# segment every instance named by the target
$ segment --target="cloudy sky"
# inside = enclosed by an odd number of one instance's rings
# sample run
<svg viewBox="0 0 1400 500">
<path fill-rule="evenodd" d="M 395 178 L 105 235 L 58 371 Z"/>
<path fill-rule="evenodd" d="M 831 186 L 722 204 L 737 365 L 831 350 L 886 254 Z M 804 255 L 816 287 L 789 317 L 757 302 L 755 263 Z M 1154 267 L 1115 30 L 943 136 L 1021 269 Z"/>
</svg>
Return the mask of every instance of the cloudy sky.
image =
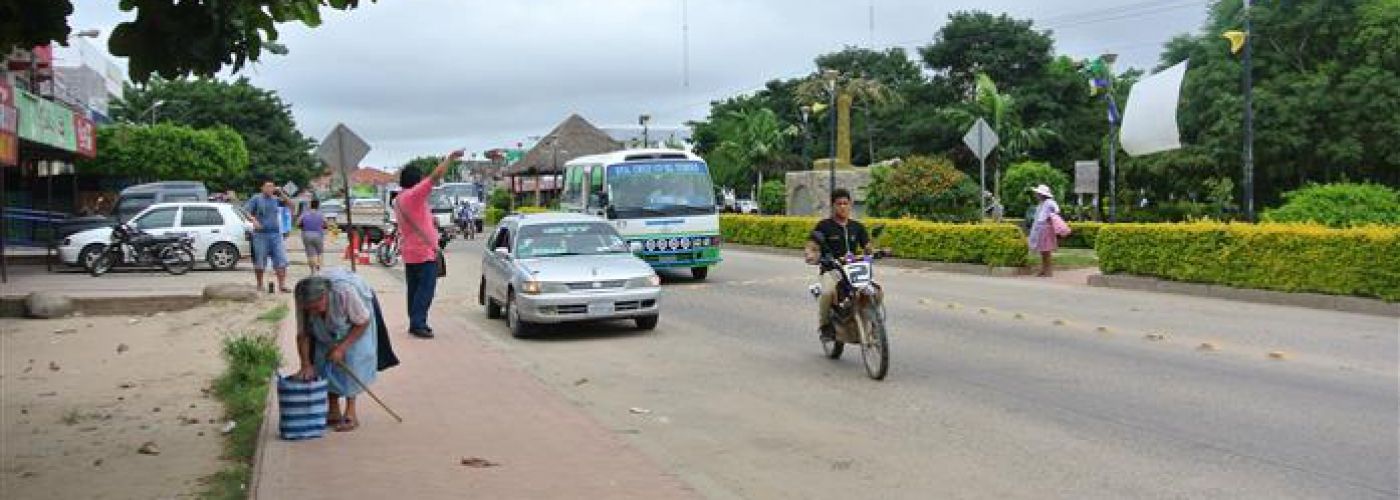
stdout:
<svg viewBox="0 0 1400 500">
<path fill-rule="evenodd" d="M 391 168 L 416 155 L 441 154 L 456 147 L 478 152 L 544 135 L 569 113 L 578 112 L 600 127 L 635 125 L 638 114 L 651 113 L 654 125 L 677 125 L 706 116 L 710 100 L 756 89 L 769 79 L 801 76 L 813 71 L 813 57 L 850 45 L 912 48 L 927 44 L 951 11 L 977 9 L 1035 19 L 1039 28 L 1053 30 L 1058 52 L 1080 57 L 1113 51 L 1128 66 L 1152 68 L 1162 43 L 1175 34 L 1196 31 L 1204 20 L 1207 0 L 980 0 L 921 1 L 915 0 L 693 0 L 641 0 L 382 0 L 348 12 L 327 12 L 323 26 L 312 30 L 297 23 L 281 26 L 282 42 L 292 50 L 288 56 L 270 55 L 242 72 L 258 86 L 275 90 L 292 105 L 300 129 L 317 140 L 342 121 L 374 146 L 364 164 Z M 78 0 L 71 23 L 75 30 L 101 28 L 103 41 L 116 24 L 133 16 L 117 9 L 118 0 Z M 689 72 L 684 65 L 683 11 L 689 19 Z"/>
</svg>

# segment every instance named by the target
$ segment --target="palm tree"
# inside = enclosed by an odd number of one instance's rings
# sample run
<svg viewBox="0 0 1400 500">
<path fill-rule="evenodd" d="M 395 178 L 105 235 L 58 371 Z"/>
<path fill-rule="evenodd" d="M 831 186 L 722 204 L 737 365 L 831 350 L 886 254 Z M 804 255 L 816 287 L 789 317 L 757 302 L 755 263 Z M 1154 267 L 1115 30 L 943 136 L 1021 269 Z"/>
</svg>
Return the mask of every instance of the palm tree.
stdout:
<svg viewBox="0 0 1400 500">
<path fill-rule="evenodd" d="M 875 107 L 897 104 L 903 101 L 903 97 L 878 81 L 864 76 L 848 76 L 836 74 L 836 96 L 838 119 L 837 157 L 849 163 L 851 147 L 850 132 L 850 109 L 852 104 L 857 101 L 865 103 L 867 140 L 870 148 L 871 163 L 875 162 L 870 110 Z M 795 91 L 799 104 L 824 103 L 832 100 L 831 89 L 825 74 L 813 74 L 799 84 Z"/>
<path fill-rule="evenodd" d="M 993 156 L 995 188 L 999 195 L 1000 167 L 1004 164 L 1029 159 L 1030 150 L 1042 147 L 1059 136 L 1057 132 L 1045 125 L 1023 126 L 1015 108 L 1016 102 L 1012 95 L 1000 93 L 994 81 L 984 73 L 978 73 L 976 77 L 973 97 L 970 102 L 943 109 L 942 114 L 948 119 L 965 127 L 969 127 L 980 117 L 987 120 L 1000 140 L 1000 145 Z"/>
<path fill-rule="evenodd" d="M 743 171 L 754 171 L 757 175 L 757 188 L 761 188 L 764 174 L 772 170 L 771 160 L 786 148 L 788 138 L 797 132 L 791 127 L 783 128 L 775 113 L 770 109 L 765 107 L 755 109 L 731 110 L 724 115 L 726 124 L 721 133 L 723 138 L 716 151 L 728 155 L 737 160 Z"/>
</svg>

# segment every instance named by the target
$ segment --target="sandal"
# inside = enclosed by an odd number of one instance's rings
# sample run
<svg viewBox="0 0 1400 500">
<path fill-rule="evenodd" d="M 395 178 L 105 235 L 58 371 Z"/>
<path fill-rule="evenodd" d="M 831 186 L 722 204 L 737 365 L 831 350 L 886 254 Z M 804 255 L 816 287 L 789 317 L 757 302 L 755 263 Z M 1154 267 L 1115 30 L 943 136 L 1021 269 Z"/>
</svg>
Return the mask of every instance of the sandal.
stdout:
<svg viewBox="0 0 1400 500">
<path fill-rule="evenodd" d="M 358 423 L 357 419 L 346 418 L 342 418 L 342 420 L 333 427 L 336 432 L 351 432 L 358 428 Z"/>
</svg>

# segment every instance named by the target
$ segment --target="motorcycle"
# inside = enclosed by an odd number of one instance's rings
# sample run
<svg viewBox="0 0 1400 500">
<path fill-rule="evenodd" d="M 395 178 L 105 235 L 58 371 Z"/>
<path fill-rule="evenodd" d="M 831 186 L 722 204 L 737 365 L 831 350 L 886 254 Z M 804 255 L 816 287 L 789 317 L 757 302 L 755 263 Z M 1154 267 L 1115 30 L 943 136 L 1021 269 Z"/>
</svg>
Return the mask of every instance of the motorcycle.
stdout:
<svg viewBox="0 0 1400 500">
<path fill-rule="evenodd" d="M 110 243 L 106 247 L 92 262 L 89 271 L 92 276 L 99 277 L 119 265 L 132 266 L 151 266 L 158 265 L 167 272 L 173 275 L 183 275 L 194 267 L 193 237 L 181 234 L 156 236 L 147 234 L 127 224 L 118 224 L 113 229 Z"/>
<path fill-rule="evenodd" d="M 889 348 L 882 288 L 875 279 L 874 261 L 890 256 L 887 251 L 880 250 L 871 255 L 859 256 L 848 254 L 841 257 L 831 257 L 834 253 L 825 248 L 825 236 L 815 230 L 811 235 L 823 248 L 823 256 L 819 263 L 821 271 L 836 273 L 836 294 L 830 312 L 830 323 L 835 329 L 835 337 L 821 339 L 824 354 L 830 359 L 839 359 L 842 355 L 846 344 L 860 345 L 865 370 L 870 378 L 881 381 L 886 375 L 889 367 Z M 810 291 L 815 299 L 822 294 L 821 285 L 813 285 Z M 876 226 L 872 232 L 872 238 L 877 238 L 884 229 Z"/>
<path fill-rule="evenodd" d="M 392 225 L 389 233 L 378 245 L 376 252 L 376 256 L 379 263 L 386 267 L 393 267 L 398 261 L 401 252 L 400 247 L 401 240 L 397 225 Z"/>
</svg>

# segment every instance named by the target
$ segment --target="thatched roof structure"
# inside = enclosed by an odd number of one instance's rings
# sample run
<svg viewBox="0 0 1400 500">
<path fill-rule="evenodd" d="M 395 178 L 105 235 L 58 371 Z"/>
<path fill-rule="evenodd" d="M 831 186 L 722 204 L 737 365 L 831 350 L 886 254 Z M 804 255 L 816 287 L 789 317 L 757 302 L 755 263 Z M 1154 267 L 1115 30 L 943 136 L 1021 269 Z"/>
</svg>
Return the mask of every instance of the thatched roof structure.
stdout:
<svg viewBox="0 0 1400 500">
<path fill-rule="evenodd" d="M 568 161 L 578 157 L 610 152 L 623 149 L 623 145 L 578 115 L 572 114 L 528 151 L 522 159 L 506 169 L 505 175 L 555 174 L 562 172 L 562 166 Z"/>
</svg>

